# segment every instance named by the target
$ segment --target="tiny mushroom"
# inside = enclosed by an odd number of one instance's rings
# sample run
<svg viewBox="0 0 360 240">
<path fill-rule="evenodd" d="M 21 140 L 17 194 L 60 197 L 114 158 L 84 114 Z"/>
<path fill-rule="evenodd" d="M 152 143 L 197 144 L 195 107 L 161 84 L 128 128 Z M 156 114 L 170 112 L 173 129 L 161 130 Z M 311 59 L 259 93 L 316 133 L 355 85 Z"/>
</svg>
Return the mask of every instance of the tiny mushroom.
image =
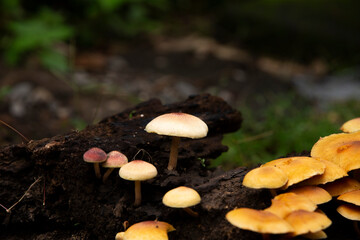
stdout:
<svg viewBox="0 0 360 240">
<path fill-rule="evenodd" d="M 161 135 L 172 136 L 172 140 L 171 144 L 169 161 L 168 166 L 168 170 L 172 170 L 176 168 L 178 155 L 178 149 L 180 141 L 180 137 L 185 137 L 194 139 L 197 138 L 202 138 L 206 136 L 208 132 L 208 127 L 204 121 L 197 117 L 186 113 L 176 112 L 178 113 L 169 113 L 161 115 L 155 118 L 146 125 L 145 130 L 150 133 L 155 133 Z"/>
<path fill-rule="evenodd" d="M 92 163 L 94 164 L 94 168 L 96 177 L 100 179 L 101 178 L 101 174 L 99 164 L 106 161 L 107 157 L 107 155 L 102 149 L 95 147 L 94 147 L 90 149 L 83 154 L 83 159 L 85 162 Z"/>
<path fill-rule="evenodd" d="M 103 178 L 103 182 L 105 183 L 107 179 L 112 172 L 115 168 L 121 168 L 124 164 L 128 163 L 128 160 L 126 156 L 122 153 L 118 151 L 112 151 L 107 154 L 107 156 L 108 156 L 106 161 L 102 163 L 102 167 L 107 168 L 109 169 L 104 173 Z"/>
<path fill-rule="evenodd" d="M 169 207 L 176 208 L 182 208 L 190 215 L 196 217 L 199 215 L 195 212 L 188 207 L 190 207 L 199 204 L 201 200 L 201 198 L 197 191 L 191 188 L 183 186 L 180 186 L 169 191 L 164 195 L 162 200 L 163 204 Z"/>
<path fill-rule="evenodd" d="M 134 160 L 124 165 L 120 168 L 119 174 L 121 178 L 132 181 L 135 181 L 135 198 L 134 205 L 138 207 L 141 203 L 141 181 L 142 181 L 154 178 L 157 174 L 157 170 L 155 166 L 150 163 L 140 160 Z"/>
<path fill-rule="evenodd" d="M 159 221 L 143 221 L 145 222 L 140 222 L 135 224 L 131 226 L 124 232 L 120 232 L 116 234 L 115 239 L 116 240 L 168 240 L 168 236 L 167 233 L 173 231 L 175 231 L 175 228 L 170 224 L 165 222 Z"/>
</svg>

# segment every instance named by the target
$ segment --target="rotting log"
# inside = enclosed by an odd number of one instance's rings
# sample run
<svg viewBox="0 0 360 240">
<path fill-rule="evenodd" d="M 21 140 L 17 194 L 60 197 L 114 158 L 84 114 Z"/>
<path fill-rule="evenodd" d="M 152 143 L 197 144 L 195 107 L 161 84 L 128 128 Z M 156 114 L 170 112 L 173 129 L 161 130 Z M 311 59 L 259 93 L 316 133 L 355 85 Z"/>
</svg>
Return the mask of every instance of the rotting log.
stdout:
<svg viewBox="0 0 360 240">
<path fill-rule="evenodd" d="M 221 99 L 207 94 L 189 97 L 186 101 L 163 106 L 157 99 L 145 102 L 106 119 L 81 131 L 74 131 L 64 135 L 38 140 L 33 140 L 28 143 L 8 146 L 0 148 L 0 235 L 0 239 L 113 239 L 116 233 L 123 230 L 123 224 L 126 220 L 131 224 L 142 221 L 157 219 L 171 223 L 177 230 L 169 234 L 171 239 L 257 239 L 259 235 L 235 228 L 226 221 L 224 216 L 230 210 L 237 207 L 265 208 L 269 203 L 270 197 L 267 191 L 250 190 L 242 187 L 241 183 L 246 170 L 241 168 L 225 172 L 220 169 L 207 169 L 199 159 L 214 159 L 228 148 L 221 143 L 224 134 L 239 130 L 242 120 L 241 114 Z M 93 167 L 82 160 L 83 153 L 90 148 L 97 146 L 108 152 L 118 150 L 124 153 L 130 160 L 134 158 L 141 159 L 151 162 L 157 167 L 159 174 L 154 180 L 144 182 L 142 188 L 143 202 L 140 207 L 133 207 L 134 183 L 120 179 L 116 170 L 111 174 L 106 184 L 94 176 Z M 201 139 L 183 139 L 180 145 L 177 171 L 170 172 L 166 170 L 171 138 L 148 133 L 143 130 L 146 124 L 155 117 L 166 112 L 185 112 L 198 116 L 208 124 L 209 130 L 208 137 Z M 194 207 L 199 214 L 199 218 L 194 218 L 179 210 L 166 207 L 161 203 L 162 197 L 169 189 L 182 185 L 195 188 L 203 198 L 200 205 Z"/>
</svg>

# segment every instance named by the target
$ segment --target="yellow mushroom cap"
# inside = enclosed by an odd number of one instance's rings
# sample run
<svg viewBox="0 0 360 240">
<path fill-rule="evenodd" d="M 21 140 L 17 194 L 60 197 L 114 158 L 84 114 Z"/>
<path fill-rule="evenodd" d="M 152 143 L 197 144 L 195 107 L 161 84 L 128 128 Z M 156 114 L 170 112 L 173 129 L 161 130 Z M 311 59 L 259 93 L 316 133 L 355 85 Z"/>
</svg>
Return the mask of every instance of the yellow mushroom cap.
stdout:
<svg viewBox="0 0 360 240">
<path fill-rule="evenodd" d="M 304 210 L 298 210 L 291 213 L 285 217 L 285 220 L 290 223 L 290 225 L 294 228 L 294 232 L 291 234 L 295 236 L 308 233 L 312 233 L 317 232 L 326 228 L 330 226 L 332 222 L 331 221 L 326 215 L 321 213 L 315 212 L 311 212 Z"/>
<path fill-rule="evenodd" d="M 291 189 L 290 192 L 292 192 L 298 195 L 303 196 L 308 198 L 314 203 L 318 205 L 321 204 L 328 202 L 332 199 L 332 197 L 327 191 L 322 188 L 315 186 L 302 186 L 304 187 L 299 187 Z"/>
<path fill-rule="evenodd" d="M 283 186 L 287 183 L 288 179 L 287 175 L 280 169 L 272 166 L 264 166 L 266 167 L 261 167 L 253 169 L 246 174 L 243 180 L 243 185 L 249 188 L 261 189 L 262 188 L 274 189 L 279 188 Z"/>
<path fill-rule="evenodd" d="M 285 189 L 294 184 L 300 182 L 313 176 L 323 174 L 325 170 L 325 165 L 319 161 L 313 158 L 309 157 L 303 157 L 299 156 L 301 157 L 296 157 L 282 158 L 271 161 L 262 166 L 273 166 L 281 169 L 286 173 L 288 177 L 288 181 L 283 188 Z"/>
<path fill-rule="evenodd" d="M 156 133 L 160 135 L 175 136 L 179 137 L 196 138 L 201 138 L 206 136 L 208 131 L 208 127 L 204 121 L 197 117 L 186 113 L 168 113 L 159 116 L 155 118 L 146 125 L 145 130 L 150 133 Z"/>
<path fill-rule="evenodd" d="M 318 159 L 318 160 L 324 164 L 325 164 L 325 170 L 323 174 L 314 176 L 300 183 L 302 185 L 316 185 L 323 184 L 334 181 L 341 178 L 348 176 L 347 172 L 342 168 L 338 165 L 326 160 Z"/>
<path fill-rule="evenodd" d="M 233 225 L 239 228 L 256 232 L 268 234 L 280 234 L 292 232 L 293 228 L 283 219 L 269 212 L 247 208 L 238 208 L 240 209 L 235 209 L 231 211 L 226 214 L 226 219 Z"/>
<path fill-rule="evenodd" d="M 355 118 L 353 119 L 352 119 L 346 122 L 342 125 L 340 129 L 344 132 L 346 133 L 350 133 L 355 132 L 360 130 L 360 118 Z"/>
<path fill-rule="evenodd" d="M 126 164 L 121 167 L 119 173 L 120 177 L 127 180 L 136 181 L 142 181 L 147 180 L 153 178 L 157 175 L 157 170 L 153 164 L 140 160 L 134 160 Z"/>
<path fill-rule="evenodd" d="M 309 198 L 290 192 L 286 193 L 285 193 L 278 195 L 273 199 L 272 198 L 272 203 L 270 207 L 266 208 L 264 211 L 270 212 L 282 218 L 286 217 L 288 214 L 292 212 L 297 210 L 301 210 L 314 211 L 317 207 L 318 206 L 309 199 Z"/>
<path fill-rule="evenodd" d="M 182 186 L 180 186 L 169 191 L 164 195 L 162 200 L 163 204 L 169 207 L 178 208 L 185 208 L 190 207 L 196 205 L 200 203 L 201 199 L 200 195 L 193 189 L 188 187 Z"/>
<path fill-rule="evenodd" d="M 116 237 L 117 237 L 116 240 L 168 240 L 168 237 L 167 233 L 175 230 L 175 228 L 171 225 L 165 222 L 157 221 L 146 221 L 138 223 L 137 223 L 128 228 L 125 232 L 118 233 Z"/>
<path fill-rule="evenodd" d="M 347 192 L 343 194 L 342 194 L 336 199 L 341 200 L 350 203 L 354 204 L 355 205 L 360 206 L 360 190 L 355 190 L 353 191 Z"/>
<path fill-rule="evenodd" d="M 360 206 L 358 206 L 350 204 L 342 204 L 344 205 L 340 205 L 337 209 L 337 212 L 343 216 L 344 217 L 348 219 L 356 221 L 360 221 Z"/>
<path fill-rule="evenodd" d="M 359 132 L 349 133 L 344 133 L 334 134 L 321 138 L 313 146 L 311 152 L 311 156 L 314 157 L 330 161 L 336 164 L 342 168 L 347 172 L 356 169 L 360 168 L 360 161 L 358 161 L 358 157 L 360 154 L 360 130 Z"/>
<path fill-rule="evenodd" d="M 360 189 L 360 182 L 354 179 L 349 177 L 344 177 L 346 178 L 339 179 L 333 182 L 328 183 L 323 186 L 324 189 L 333 197 L 338 196 L 344 193 Z"/>
</svg>

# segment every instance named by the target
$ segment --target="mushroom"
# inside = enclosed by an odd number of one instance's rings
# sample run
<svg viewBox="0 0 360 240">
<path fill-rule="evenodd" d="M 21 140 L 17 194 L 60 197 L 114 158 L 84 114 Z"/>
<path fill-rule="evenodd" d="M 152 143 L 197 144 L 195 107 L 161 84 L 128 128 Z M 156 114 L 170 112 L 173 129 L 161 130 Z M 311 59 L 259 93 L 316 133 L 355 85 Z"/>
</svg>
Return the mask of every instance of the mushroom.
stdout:
<svg viewBox="0 0 360 240">
<path fill-rule="evenodd" d="M 325 160 L 321 159 L 317 159 L 324 164 L 325 164 L 325 170 L 323 174 L 314 176 L 300 183 L 300 185 L 316 185 L 323 184 L 335 181 L 336 180 L 348 176 L 347 172 L 342 168 L 332 162 Z"/>
<path fill-rule="evenodd" d="M 314 157 L 330 161 L 334 163 L 342 168 L 347 172 L 360 168 L 360 161 L 358 161 L 358 157 L 360 153 L 360 131 L 356 132 L 350 133 L 344 133 L 332 134 L 328 136 L 319 139 L 313 146 L 311 150 L 311 156 Z"/>
<path fill-rule="evenodd" d="M 359 205 L 349 204 L 342 204 L 337 208 L 337 212 L 345 218 L 354 221 L 353 224 L 354 229 L 356 232 L 359 237 L 360 235 L 360 230 L 358 225 L 358 221 L 360 221 L 360 207 Z"/>
<path fill-rule="evenodd" d="M 346 122 L 341 126 L 340 130 L 341 130 L 346 133 L 350 133 L 355 132 L 360 130 L 360 118 L 355 118 L 353 119 L 352 119 Z"/>
<path fill-rule="evenodd" d="M 94 164 L 94 168 L 96 177 L 100 179 L 101 178 L 101 174 L 99 164 L 107 160 L 107 155 L 102 149 L 95 147 L 90 149 L 83 154 L 83 159 L 85 162 L 92 163 Z"/>
<path fill-rule="evenodd" d="M 303 196 L 308 198 L 314 203 L 317 205 L 322 204 L 328 202 L 332 199 L 332 197 L 327 191 L 322 188 L 315 186 L 302 186 L 304 187 L 299 187 L 291 189 L 289 192 L 292 192 L 298 195 Z"/>
<path fill-rule="evenodd" d="M 322 187 L 333 197 L 338 196 L 347 192 L 348 192 L 360 189 L 360 182 L 354 179 L 349 177 L 344 177 L 346 178 L 339 179 L 333 182 L 327 183 Z"/>
<path fill-rule="evenodd" d="M 325 164 L 313 158 L 309 157 L 301 156 L 296 157 L 292 157 L 284 158 L 277 159 L 266 163 L 261 167 L 269 166 L 273 166 L 279 168 L 285 172 L 288 176 L 288 180 L 286 184 L 282 189 L 286 189 L 292 185 L 298 183 L 313 176 L 323 174 L 325 170 Z"/>
<path fill-rule="evenodd" d="M 169 191 L 164 195 L 162 200 L 163 204 L 169 207 L 176 208 L 182 208 L 190 215 L 196 217 L 199 215 L 195 212 L 188 207 L 190 207 L 196 205 L 200 203 L 201 199 L 200 195 L 193 189 L 188 187 L 182 186 L 180 186 Z"/>
<path fill-rule="evenodd" d="M 119 171 L 119 176 L 124 179 L 132 181 L 135 181 L 135 198 L 134 205 L 138 207 L 141 203 L 141 181 L 147 180 L 153 178 L 157 175 L 157 170 L 155 166 L 150 163 L 140 160 L 134 160 L 122 166 Z"/>
<path fill-rule="evenodd" d="M 261 210 L 257 210 L 248 208 L 239 208 L 231 211 L 226 214 L 226 219 L 233 225 L 239 228 L 252 231 L 257 232 L 262 234 L 264 239 L 267 238 L 267 234 L 281 234 L 288 233 L 293 231 L 293 227 L 287 222 L 283 219 L 272 213 Z"/>
<path fill-rule="evenodd" d="M 107 159 L 106 161 L 102 163 L 102 167 L 107 168 L 108 168 L 106 172 L 104 173 L 103 178 L 103 182 L 105 183 L 107 179 L 112 172 L 115 168 L 121 168 L 124 164 L 128 163 L 128 160 L 126 156 L 120 152 L 118 151 L 112 151 L 107 154 Z"/>
<path fill-rule="evenodd" d="M 284 193 L 276 196 L 271 202 L 272 202 L 271 206 L 265 209 L 264 211 L 273 213 L 274 214 L 282 218 L 286 217 L 288 214 L 292 212 L 297 210 L 301 210 L 314 211 L 317 207 L 317 205 L 308 198 L 294 193 L 288 192 L 289 193 Z"/>
<path fill-rule="evenodd" d="M 305 238 L 310 239 L 325 239 L 327 238 L 327 234 L 323 231 L 321 230 L 313 233 L 309 233 L 301 235 L 302 236 Z"/>
<path fill-rule="evenodd" d="M 359 206 L 360 206 L 360 190 L 355 190 L 353 191 L 347 192 L 343 194 L 342 194 L 336 199 L 349 203 Z"/>
<path fill-rule="evenodd" d="M 304 234 L 310 233 L 314 233 L 322 230 L 330 226 L 332 222 L 331 221 L 325 214 L 320 213 L 316 212 L 312 212 L 304 210 L 299 210 L 292 212 L 284 218 L 294 229 L 294 230 L 291 234 L 291 236 L 303 235 Z"/>
<path fill-rule="evenodd" d="M 271 166 L 264 166 L 266 167 L 261 167 L 253 169 L 247 173 L 244 177 L 242 184 L 247 187 L 250 188 L 259 189 L 263 188 L 270 189 L 272 195 L 275 196 L 276 194 L 275 189 L 281 188 L 282 187 L 287 183 L 288 179 L 288 178 L 285 172 L 278 168 Z"/>
<path fill-rule="evenodd" d="M 168 240 L 167 232 L 175 231 L 175 228 L 170 224 L 165 222 L 159 221 L 143 221 L 145 222 L 140 222 L 135 224 L 130 227 L 124 232 L 120 232 L 116 234 L 115 240 L 134 240 L 138 239 L 147 240 L 153 239 L 160 240 Z"/>
<path fill-rule="evenodd" d="M 172 136 L 172 139 L 170 151 L 170 155 L 168 165 L 168 170 L 172 170 L 176 168 L 178 155 L 178 149 L 180 141 L 180 137 L 185 137 L 194 139 L 197 138 L 202 138 L 207 135 L 208 129 L 206 123 L 199 118 L 195 116 L 186 113 L 182 113 L 169 113 L 161 115 L 157 117 L 151 121 L 146 125 L 145 130 L 150 133 L 155 133 L 161 135 Z"/>
</svg>

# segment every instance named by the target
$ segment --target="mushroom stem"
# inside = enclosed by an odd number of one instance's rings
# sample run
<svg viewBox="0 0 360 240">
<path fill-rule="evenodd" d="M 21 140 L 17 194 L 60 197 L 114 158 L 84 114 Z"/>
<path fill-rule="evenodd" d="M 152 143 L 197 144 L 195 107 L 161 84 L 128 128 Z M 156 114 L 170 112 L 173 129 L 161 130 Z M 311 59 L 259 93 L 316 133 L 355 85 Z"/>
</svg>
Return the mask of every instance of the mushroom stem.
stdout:
<svg viewBox="0 0 360 240">
<path fill-rule="evenodd" d="M 174 136 L 173 135 L 171 145 L 169 161 L 168 166 L 168 170 L 170 170 L 170 171 L 176 168 L 177 164 L 178 153 L 178 149 L 180 141 L 180 137 Z"/>
<path fill-rule="evenodd" d="M 99 163 L 94 163 L 94 168 L 96 177 L 99 179 L 101 179 L 101 176 L 100 167 Z"/>
<path fill-rule="evenodd" d="M 188 207 L 187 208 L 183 208 L 185 212 L 186 212 L 193 217 L 198 217 L 199 214 Z"/>
<path fill-rule="evenodd" d="M 103 178 L 103 182 L 104 184 L 107 180 L 109 176 L 112 172 L 114 169 L 115 168 L 108 168 L 106 172 L 104 173 Z"/>
<path fill-rule="evenodd" d="M 354 229 L 356 233 L 358 236 L 359 238 L 360 236 L 360 231 L 359 226 L 357 221 L 355 221 L 353 222 L 354 228 Z"/>
<path fill-rule="evenodd" d="M 135 197 L 134 206 L 139 206 L 141 203 L 141 181 L 136 180 L 135 183 Z"/>
<path fill-rule="evenodd" d="M 270 240 L 270 238 L 269 234 L 262 234 L 262 236 L 263 240 Z"/>
</svg>

